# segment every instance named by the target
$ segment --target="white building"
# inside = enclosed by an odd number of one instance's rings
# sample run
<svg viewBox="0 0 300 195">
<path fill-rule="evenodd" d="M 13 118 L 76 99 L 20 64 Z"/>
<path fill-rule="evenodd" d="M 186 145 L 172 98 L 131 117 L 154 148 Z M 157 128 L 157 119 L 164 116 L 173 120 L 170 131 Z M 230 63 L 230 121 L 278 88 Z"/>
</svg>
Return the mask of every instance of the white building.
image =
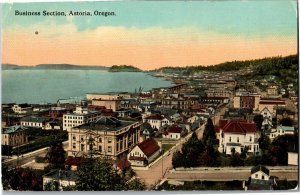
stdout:
<svg viewBox="0 0 300 195">
<path fill-rule="evenodd" d="M 230 121 L 220 129 L 220 135 L 219 146 L 218 150 L 229 155 L 232 154 L 232 150 L 234 149 L 236 153 L 242 153 L 247 145 L 248 149 L 248 153 L 257 153 L 259 152 L 259 148 L 258 137 L 255 123 L 249 123 L 241 121 Z"/>
<path fill-rule="evenodd" d="M 87 110 L 80 107 L 77 107 L 74 113 L 64 114 L 63 117 L 63 130 L 69 130 L 73 127 L 81 125 L 86 123 L 95 121 L 99 118 L 101 117 L 101 113 L 96 111 L 87 111 Z"/>
<path fill-rule="evenodd" d="M 54 183 L 54 182 L 58 184 L 58 189 L 62 191 L 63 189 L 63 187 L 72 186 L 76 185 L 76 181 L 78 178 L 74 171 L 58 170 L 56 170 L 44 175 L 43 176 L 43 190 L 47 190 L 45 188 L 48 183 Z"/>
<path fill-rule="evenodd" d="M 251 179 L 264 180 L 268 181 L 270 178 L 269 170 L 264 166 L 260 165 L 256 166 L 251 169 Z"/>
<path fill-rule="evenodd" d="M 164 133 L 163 133 L 162 137 L 168 139 L 172 139 L 179 140 L 181 138 L 182 130 L 180 127 L 172 126 Z"/>
<path fill-rule="evenodd" d="M 25 114 L 29 112 L 30 111 L 32 111 L 32 107 L 30 105 L 26 104 L 16 104 L 12 106 L 12 110 L 16 113 L 19 114 Z"/>
<path fill-rule="evenodd" d="M 150 138 L 140 143 L 134 147 L 128 155 L 128 159 L 132 166 L 146 166 L 155 160 L 159 155 L 161 150 L 158 144 L 153 138 Z"/>
<path fill-rule="evenodd" d="M 159 130 L 164 124 L 162 124 L 162 122 L 165 117 L 164 117 L 161 115 L 152 115 L 145 117 L 143 120 L 143 122 L 148 122 L 151 126 L 153 129 L 157 129 Z M 166 122 L 168 121 L 164 121 Z M 166 124 L 168 123 L 164 123 Z"/>
<path fill-rule="evenodd" d="M 28 117 L 22 118 L 20 122 L 21 122 L 21 125 L 25 127 L 29 127 L 40 128 L 45 129 L 46 124 L 49 120 L 49 118 L 39 117 L 34 116 L 30 116 Z"/>
<path fill-rule="evenodd" d="M 291 126 L 284 126 L 280 125 L 279 127 L 278 125 L 276 129 L 271 129 L 271 131 L 269 135 L 269 138 L 272 140 L 281 135 L 285 135 L 288 134 L 293 135 L 295 130 L 295 128 Z"/>
</svg>

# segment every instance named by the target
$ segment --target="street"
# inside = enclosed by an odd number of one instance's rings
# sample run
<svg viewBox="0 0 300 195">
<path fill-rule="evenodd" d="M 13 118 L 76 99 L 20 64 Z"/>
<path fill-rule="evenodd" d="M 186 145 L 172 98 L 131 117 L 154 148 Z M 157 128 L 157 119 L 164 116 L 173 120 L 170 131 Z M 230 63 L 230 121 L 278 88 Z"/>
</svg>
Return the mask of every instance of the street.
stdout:
<svg viewBox="0 0 300 195">
<path fill-rule="evenodd" d="M 137 177 L 141 179 L 146 184 L 149 189 L 159 183 L 160 180 L 164 178 L 168 175 L 168 171 L 172 169 L 172 159 L 174 151 L 182 150 L 181 149 L 182 145 L 191 137 L 193 132 L 190 132 L 186 137 L 181 139 L 172 150 L 171 150 L 169 155 L 164 156 L 159 160 L 152 166 L 147 170 L 136 170 Z M 205 124 L 204 123 L 201 127 L 196 130 L 196 134 L 200 140 L 202 138 Z"/>
</svg>

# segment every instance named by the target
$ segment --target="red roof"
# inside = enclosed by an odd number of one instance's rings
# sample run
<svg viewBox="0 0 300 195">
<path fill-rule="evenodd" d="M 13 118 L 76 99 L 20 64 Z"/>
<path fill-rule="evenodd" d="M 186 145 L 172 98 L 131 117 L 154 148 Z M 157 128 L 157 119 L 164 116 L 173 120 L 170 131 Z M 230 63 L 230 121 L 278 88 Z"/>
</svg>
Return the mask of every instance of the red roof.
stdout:
<svg viewBox="0 0 300 195">
<path fill-rule="evenodd" d="M 143 161 L 146 159 L 143 157 L 130 156 L 129 159 L 130 160 Z"/>
<path fill-rule="evenodd" d="M 256 127 L 255 123 L 251 123 L 239 121 L 231 121 L 228 123 L 222 128 L 224 133 L 244 134 L 249 133 L 255 133 L 256 131 Z"/>
<path fill-rule="evenodd" d="M 159 147 L 157 142 L 152 138 L 150 138 L 142 142 L 137 145 L 143 152 L 147 157 L 149 157 L 154 153 L 160 149 L 160 147 Z"/>
<path fill-rule="evenodd" d="M 144 119 L 149 119 L 160 120 L 164 119 L 164 117 L 160 115 L 151 115 L 147 117 Z"/>
<path fill-rule="evenodd" d="M 285 102 L 279 101 L 261 101 L 258 103 L 263 104 L 268 104 L 279 105 L 280 104 L 281 105 L 285 105 Z"/>
<path fill-rule="evenodd" d="M 182 129 L 179 127 L 175 126 L 171 126 L 168 131 L 170 133 L 181 133 Z"/>
<path fill-rule="evenodd" d="M 75 157 L 69 156 L 66 160 L 64 164 L 66 165 L 73 166 L 79 166 L 82 162 L 83 158 L 81 157 Z"/>
</svg>

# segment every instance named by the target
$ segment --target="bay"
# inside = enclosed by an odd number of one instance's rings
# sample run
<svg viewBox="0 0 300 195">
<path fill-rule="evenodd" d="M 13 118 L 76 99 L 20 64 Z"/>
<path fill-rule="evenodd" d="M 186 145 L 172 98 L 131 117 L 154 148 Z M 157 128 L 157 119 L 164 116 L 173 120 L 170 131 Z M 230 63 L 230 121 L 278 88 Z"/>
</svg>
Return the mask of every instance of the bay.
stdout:
<svg viewBox="0 0 300 195">
<path fill-rule="evenodd" d="M 142 72 L 109 72 L 105 70 L 2 70 L 2 103 L 56 103 L 58 99 L 64 99 L 72 97 L 77 97 L 84 98 L 86 93 L 125 92 L 133 92 L 141 86 L 145 92 L 153 88 L 171 86 L 172 82 L 157 78 Z"/>
</svg>

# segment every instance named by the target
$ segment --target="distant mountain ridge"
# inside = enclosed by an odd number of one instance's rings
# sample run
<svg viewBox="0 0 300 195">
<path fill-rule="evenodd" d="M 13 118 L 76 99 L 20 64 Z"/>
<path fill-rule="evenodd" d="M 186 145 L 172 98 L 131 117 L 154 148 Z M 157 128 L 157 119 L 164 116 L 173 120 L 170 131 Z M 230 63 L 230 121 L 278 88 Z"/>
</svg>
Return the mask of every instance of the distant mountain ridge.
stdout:
<svg viewBox="0 0 300 195">
<path fill-rule="evenodd" d="M 20 69 L 31 70 L 52 69 L 57 70 L 108 70 L 109 68 L 110 67 L 100 66 L 84 66 L 80 65 L 64 64 L 41 64 L 34 66 L 21 66 L 13 64 L 2 64 L 1 68 L 3 69 L 1 70 L 16 70 Z"/>
</svg>

